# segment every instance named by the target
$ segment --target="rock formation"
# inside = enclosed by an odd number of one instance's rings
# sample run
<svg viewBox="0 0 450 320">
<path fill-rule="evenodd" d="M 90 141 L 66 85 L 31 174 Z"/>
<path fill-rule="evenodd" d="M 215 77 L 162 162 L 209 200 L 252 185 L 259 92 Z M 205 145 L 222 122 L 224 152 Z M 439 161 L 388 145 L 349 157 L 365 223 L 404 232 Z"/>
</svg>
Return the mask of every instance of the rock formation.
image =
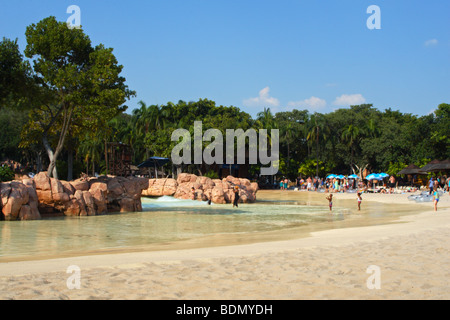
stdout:
<svg viewBox="0 0 450 320">
<path fill-rule="evenodd" d="M 255 202 L 258 189 L 258 183 L 252 183 L 247 179 L 234 178 L 230 176 L 225 179 L 212 179 L 191 174 L 180 174 L 177 179 L 150 179 L 131 177 L 130 178 L 107 176 L 95 178 L 81 179 L 70 182 L 62 181 L 49 177 L 45 172 L 41 172 L 32 179 L 26 177 L 21 181 L 14 181 L 0 184 L 1 199 L 0 204 L 0 217 L 6 220 L 33 220 L 40 219 L 41 215 L 90 216 L 112 212 L 135 212 L 142 211 L 141 196 L 155 197 L 166 196 L 173 196 L 180 199 L 193 199 L 192 186 L 195 191 L 195 200 L 204 201 L 210 200 L 214 203 L 219 204 L 232 203 L 234 195 L 232 189 L 236 185 L 240 186 L 240 203 L 250 203 Z"/>
<path fill-rule="evenodd" d="M 179 175 L 177 180 L 173 179 L 150 179 L 148 188 L 143 190 L 142 196 L 154 197 L 167 196 L 173 196 L 179 199 L 192 199 L 192 188 L 194 188 L 195 200 L 204 201 L 210 200 L 214 203 L 219 204 L 232 203 L 234 195 L 232 188 L 238 184 L 240 191 L 240 203 L 251 203 L 256 201 L 256 194 L 259 188 L 257 183 L 251 183 L 248 179 L 236 178 L 230 176 L 224 179 L 212 179 L 205 177 L 200 177 L 193 174 L 183 173 Z"/>
<path fill-rule="evenodd" d="M 0 212 L 3 219 L 8 220 L 36 220 L 41 218 L 38 208 L 38 197 L 35 190 L 34 181 L 31 179 L 27 179 L 22 182 L 15 181 L 3 183 L 0 183 L 0 192 L 1 196 L 0 207 Z"/>
</svg>

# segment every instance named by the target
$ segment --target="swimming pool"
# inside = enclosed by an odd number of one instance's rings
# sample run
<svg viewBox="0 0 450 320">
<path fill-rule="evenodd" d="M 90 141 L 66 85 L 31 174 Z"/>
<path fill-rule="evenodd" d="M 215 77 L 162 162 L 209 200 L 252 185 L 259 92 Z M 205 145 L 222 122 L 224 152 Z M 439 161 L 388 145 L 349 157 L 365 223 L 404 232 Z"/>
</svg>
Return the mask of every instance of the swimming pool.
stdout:
<svg viewBox="0 0 450 320">
<path fill-rule="evenodd" d="M 267 191 L 258 192 L 258 201 L 253 204 L 240 204 L 238 209 L 230 205 L 212 205 L 202 202 L 164 197 L 154 199 L 142 198 L 143 212 L 101 215 L 101 216 L 69 218 L 62 217 L 45 219 L 37 221 L 0 222 L 0 261 L 7 261 L 27 259 L 37 259 L 68 256 L 130 251 L 178 249 L 200 247 L 230 245 L 297 238 L 307 236 L 310 232 L 318 230 L 385 223 L 401 215 L 412 213 L 410 208 L 366 202 L 361 212 L 357 212 L 350 202 L 340 201 L 331 212 L 319 193 Z"/>
</svg>

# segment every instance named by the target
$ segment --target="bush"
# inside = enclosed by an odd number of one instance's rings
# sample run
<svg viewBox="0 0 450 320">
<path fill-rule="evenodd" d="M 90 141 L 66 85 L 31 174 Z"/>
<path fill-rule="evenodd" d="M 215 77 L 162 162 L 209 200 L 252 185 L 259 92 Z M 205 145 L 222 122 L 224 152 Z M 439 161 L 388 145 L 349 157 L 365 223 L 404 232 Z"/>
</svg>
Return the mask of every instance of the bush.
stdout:
<svg viewBox="0 0 450 320">
<path fill-rule="evenodd" d="M 15 175 L 11 168 L 7 166 L 1 166 L 0 169 L 0 182 L 12 181 L 15 177 Z"/>
<path fill-rule="evenodd" d="M 218 173 L 212 170 L 208 171 L 205 175 L 204 173 L 204 176 L 212 179 L 219 179 Z"/>
</svg>

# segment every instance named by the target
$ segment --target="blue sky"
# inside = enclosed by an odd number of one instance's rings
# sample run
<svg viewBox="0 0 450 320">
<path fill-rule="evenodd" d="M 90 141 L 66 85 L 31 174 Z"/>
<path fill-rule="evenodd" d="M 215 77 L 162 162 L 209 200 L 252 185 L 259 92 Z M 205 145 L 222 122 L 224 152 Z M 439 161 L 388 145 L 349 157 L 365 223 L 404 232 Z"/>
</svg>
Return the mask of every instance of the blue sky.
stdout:
<svg viewBox="0 0 450 320">
<path fill-rule="evenodd" d="M 430 114 L 441 102 L 450 103 L 450 1 L 436 0 L 425 1 L 407 0 L 353 0 L 327 1 L 209 0 L 124 1 L 110 0 L 84 1 L 80 0 L 0 1 L 0 37 L 18 38 L 21 50 L 25 49 L 26 41 L 24 33 L 27 26 L 51 15 L 64 22 L 71 16 L 66 11 L 71 4 L 81 8 L 81 24 L 95 45 L 102 43 L 111 48 L 124 68 L 124 75 L 130 88 L 137 91 L 137 97 L 127 103 L 130 112 L 140 99 L 149 104 L 163 104 L 180 100 L 193 101 L 203 98 L 214 100 L 219 105 L 238 107 L 254 116 L 265 107 L 270 107 L 273 112 L 301 109 L 326 113 L 353 104 L 370 103 L 380 110 L 389 108 L 419 115 Z M 371 5 L 377 5 L 381 11 L 381 30 L 368 30 L 366 22 L 371 15 L 366 9 Z"/>
</svg>

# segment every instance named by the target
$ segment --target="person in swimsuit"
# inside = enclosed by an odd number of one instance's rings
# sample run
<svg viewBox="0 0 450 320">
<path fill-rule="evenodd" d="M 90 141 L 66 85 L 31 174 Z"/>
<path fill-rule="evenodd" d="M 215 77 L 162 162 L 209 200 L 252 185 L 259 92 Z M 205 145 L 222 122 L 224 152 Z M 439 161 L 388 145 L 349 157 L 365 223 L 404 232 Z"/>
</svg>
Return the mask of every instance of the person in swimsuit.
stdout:
<svg viewBox="0 0 450 320">
<path fill-rule="evenodd" d="M 329 202 L 329 208 L 331 212 L 332 210 L 332 202 L 333 194 L 331 194 L 327 197 L 326 198 Z"/>
<path fill-rule="evenodd" d="M 437 206 L 439 201 L 439 197 L 440 197 L 439 193 L 436 189 L 433 194 L 434 206 L 434 211 L 437 211 Z"/>
<path fill-rule="evenodd" d="M 359 212 L 361 208 L 360 208 L 362 200 L 361 193 L 357 193 L 358 208 L 358 210 Z"/>
</svg>

